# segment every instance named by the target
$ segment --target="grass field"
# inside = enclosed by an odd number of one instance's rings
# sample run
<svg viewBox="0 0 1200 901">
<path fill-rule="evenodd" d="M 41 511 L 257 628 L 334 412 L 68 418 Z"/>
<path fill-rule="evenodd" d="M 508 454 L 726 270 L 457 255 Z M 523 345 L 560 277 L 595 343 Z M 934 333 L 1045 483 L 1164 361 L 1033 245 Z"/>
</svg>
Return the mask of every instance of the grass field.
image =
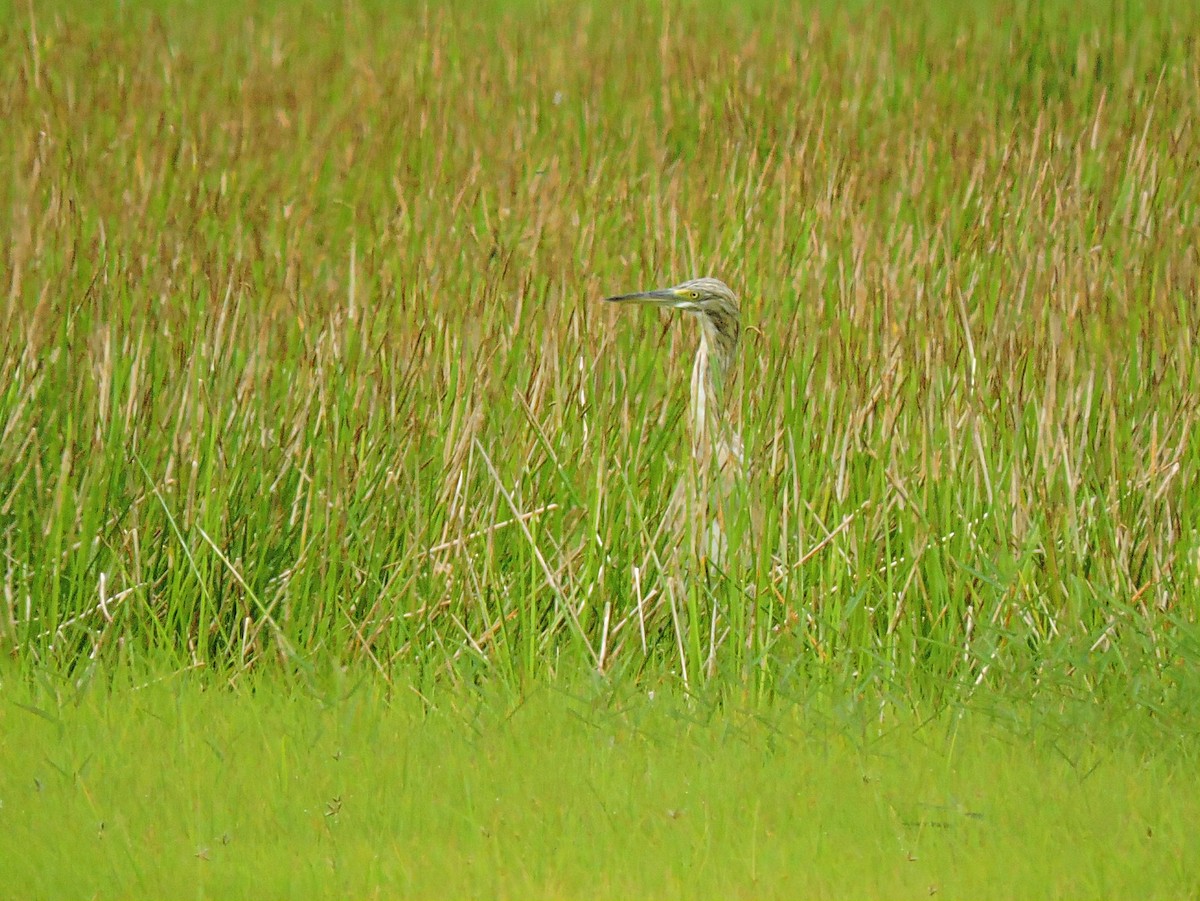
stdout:
<svg viewBox="0 0 1200 901">
<path fill-rule="evenodd" d="M 791 709 L 816 696 L 865 724 L 970 717 L 974 783 L 990 768 L 1012 769 L 991 790 L 1059 778 L 1037 722 L 1103 723 L 1096 747 L 1117 748 L 1081 786 L 1129 782 L 1130 803 L 1172 812 L 1200 723 L 1200 307 L 1200 13 L 1164 0 L 833 3 L 514 4 L 79 2 L 0 3 L 0 234 L 0 638 L 5 756 L 32 780 L 45 722 L 81 721 L 80 761 L 159 742 L 203 742 L 182 726 L 158 733 L 130 686 L 148 683 L 190 728 L 235 737 L 260 697 L 266 724 L 319 731 L 330 679 L 364 685 L 383 743 L 426 715 L 378 699 L 442 697 L 436 709 L 467 709 L 480 694 L 555 697 L 565 684 L 716 710 L 709 737 L 743 714 L 810 736 Z M 719 275 L 741 295 L 745 333 L 734 406 L 750 463 L 738 553 L 724 573 L 680 555 L 689 538 L 663 526 L 670 495 L 691 465 L 685 414 L 695 329 L 669 317 L 604 307 L 603 295 Z M 603 883 L 547 880 L 544 862 L 478 882 L 463 868 L 451 885 L 383 872 L 386 894 L 763 894 L 732 870 Z M 1099 869 L 1077 884 L 1032 876 L 996 894 L 1141 894 L 1154 886 Z M 913 894 L 863 851 L 863 882 L 790 882 L 800 894 Z M 762 751 L 769 729 L 695 773 L 732 811 L 737 793 L 716 783 Z M 1122 792 L 1064 796 L 1061 827 L 1116 812 Z M 830 760 L 850 783 L 847 745 L 805 741 L 792 780 Z M 1163 816 L 1180 871 L 1156 865 L 1163 894 L 1181 893 L 1197 862 Z M 282 796 L 278 816 L 310 811 L 296 854 L 325 834 L 318 801 Z M 222 777 L 185 748 L 178 759 L 196 775 L 164 804 L 193 799 Z M 168 884 L 149 872 L 114 879 L 100 894 L 153 893 Z M 840 782 L 813 803 L 879 813 L 877 794 L 851 799 Z M 78 791 L 60 790 L 61 817 L 89 829 Z M 397 774 L 367 773 L 358 798 L 396 789 Z M 583 770 L 553 792 L 575 792 L 605 760 L 580 752 Z M 169 841 L 201 843 L 209 821 L 195 816 Z M 909 868 L 966 896 L 983 884 Z M 660 752 L 676 762 L 705 741 L 690 733 Z M 524 737 L 498 751 L 496 774 L 521 761 Z M 566 760 L 585 740 L 571 731 L 545 762 Z M 324 793 L 338 792 L 331 772 L 299 760 Z M 266 726 L 247 751 L 278 763 Z M 267 805 L 287 784 L 274 775 L 256 787 Z M 632 779 L 634 751 L 604 778 Z M 363 882 L 327 883 L 330 893 L 367 893 Z M 921 741 L 897 725 L 894 755 Z M 475 766 L 465 746 L 445 751 L 455 766 Z M 512 849 L 476 847 L 502 869 Z M 30 891 L 62 893 L 29 871 Z M 356 841 L 392 828 L 383 814 Z M 568 714 L 548 702 L 533 724 Z M 921 744 L 930 767 L 950 751 Z"/>
<path fill-rule="evenodd" d="M 201 681 L 56 700 L 48 686 L 2 712 L 5 740 L 0 747 L 0 847 L 7 893 L 15 897 L 667 897 L 803 897 L 1100 898 L 1191 897 L 1200 860 L 1193 827 L 1200 810 L 1195 744 L 1114 716 L 1031 716 L 1017 708 L 987 714 L 886 715 L 865 722 L 862 711 L 818 697 L 770 710 L 647 697 L 608 685 L 534 689 L 518 699 L 493 693 L 386 697 L 362 684 L 329 685 L 322 694 L 208 692 Z"/>
</svg>

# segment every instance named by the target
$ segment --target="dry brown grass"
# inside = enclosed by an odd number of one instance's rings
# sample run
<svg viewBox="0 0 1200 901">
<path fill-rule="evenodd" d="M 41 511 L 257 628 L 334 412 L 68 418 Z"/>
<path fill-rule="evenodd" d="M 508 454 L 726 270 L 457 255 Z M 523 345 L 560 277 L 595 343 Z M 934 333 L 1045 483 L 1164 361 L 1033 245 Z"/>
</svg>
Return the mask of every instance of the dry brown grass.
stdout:
<svg viewBox="0 0 1200 901">
<path fill-rule="evenodd" d="M 631 8 L 509 12 L 357 10 L 127 11 L 109 25 L 70 5 L 16 16 L 1 32 L 5 232 L 0 389 L 0 544 L 5 554 L 3 643 L 28 659 L 172 652 L 191 665 L 248 666 L 268 652 L 474 672 L 474 666 L 516 676 L 572 662 L 694 675 L 711 656 L 721 671 L 874 680 L 903 689 L 1078 669 L 1173 672 L 1197 613 L 1197 327 L 1198 20 L 1162 4 L 1126 18 L 1067 5 L 981 4 L 955 15 L 916 1 L 891 10 Z M 672 325 L 620 320 L 594 301 L 606 293 L 711 272 L 740 290 L 747 322 L 740 414 L 754 465 L 753 502 L 771 537 L 755 549 L 753 602 L 727 582 L 698 580 L 669 616 L 656 523 L 687 456 L 680 416 L 694 336 Z"/>
</svg>

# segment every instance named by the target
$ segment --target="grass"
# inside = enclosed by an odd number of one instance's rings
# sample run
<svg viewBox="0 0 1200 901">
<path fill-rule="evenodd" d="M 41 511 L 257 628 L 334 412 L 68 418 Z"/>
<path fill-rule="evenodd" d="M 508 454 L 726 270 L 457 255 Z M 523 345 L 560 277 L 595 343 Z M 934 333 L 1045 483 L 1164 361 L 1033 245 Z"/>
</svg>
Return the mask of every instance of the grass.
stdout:
<svg viewBox="0 0 1200 901">
<path fill-rule="evenodd" d="M 1183 767 L 1200 712 L 1199 364 L 1199 15 L 1158 0 L 861 4 L 517 4 L 484 12 L 472 5 L 50 1 L 5 5 L 0 27 L 0 224 L 0 641 L 4 686 L 60 723 L 73 703 L 86 724 L 103 698 L 120 697 L 108 726 L 87 726 L 75 761 L 54 757 L 69 828 L 92 828 L 78 806 L 101 789 L 72 775 L 89 755 L 111 761 L 155 742 L 195 743 L 204 716 L 235 745 L 261 685 L 264 717 L 295 697 L 297 724 L 326 715 L 304 705 L 338 671 L 381 697 L 526 698 L 597 680 L 622 698 L 656 696 L 809 733 L 786 712 L 813 696 L 897 726 L 896 759 L 950 759 L 941 740 L 921 750 L 913 718 L 1027 719 L 1028 756 L 974 724 L 968 783 L 1025 795 L 991 846 L 1020 856 L 1020 819 L 1044 812 L 1038 774 L 1071 785 L 1035 723 L 1071 715 L 1111 727 L 1115 710 L 1150 724 L 1171 750 L 1101 736 L 1114 751 L 1028 834 L 1097 848 L 1130 836 L 1085 825 L 1161 807 L 1186 823 Z M 731 537 L 747 539 L 726 573 L 688 559 L 663 512 L 691 465 L 685 411 L 694 332 L 688 323 L 604 307 L 601 296 L 715 274 L 739 291 L 746 328 L 734 404 L 752 468 Z M 515 865 L 497 881 L 438 885 L 391 871 L 395 892 L 749 894 L 743 870 L 666 873 L 660 882 L 558 883 Z M 279 780 L 243 790 L 297 824 L 293 850 L 317 867 L 337 768 L 287 759 L 314 775 L 304 808 Z M 1013 884 L 1062 894 L 1136 894 L 1147 885 L 1092 858 L 1075 882 L 1019 871 Z M 179 690 L 176 732 L 157 734 L 127 683 L 160 680 L 230 693 L 210 701 Z M 839 770 L 819 821 L 884 823 L 878 794 L 853 794 L 854 772 Z M 888 880 L 872 845 L 861 862 L 877 883 L 777 882 L 781 893 L 912 893 L 918 882 Z M 221 776 L 185 753 L 176 807 L 193 809 Z M 5 749 L 36 769 L 39 719 L 13 704 L 2 716 L 24 724 Z M 542 761 L 548 773 L 578 749 L 581 780 L 601 764 L 568 729 Z M 717 787 L 768 742 L 765 732 L 696 778 Z M 165 888 L 150 869 L 133 876 L 114 852 L 112 894 Z M 162 838 L 170 854 L 221 830 L 222 813 Z M 836 742 L 817 754 L 804 738 L 793 781 L 849 753 Z M 359 800 L 397 789 L 383 771 L 362 773 Z M 375 711 L 388 745 L 417 714 Z M 969 789 L 944 780 L 907 796 L 909 806 Z M 942 869 L 900 868 L 956 893 Z M 720 787 L 726 834 L 744 810 Z M 960 893 L 1010 871 L 977 867 Z M 510 774 L 531 737 L 497 754 Z M 109 763 L 112 780 L 157 778 Z M 697 848 L 693 814 L 675 850 Z M 393 829 L 382 812 L 357 842 Z M 552 705 L 531 720 L 530 735 L 562 711 Z M 470 749 L 453 750 L 457 767 L 482 766 Z M 684 736 L 668 760 L 708 745 Z M 153 812 L 127 833 L 149 841 Z M 1160 894 L 1181 890 L 1164 863 Z M 542 791 L 586 795 L 583 781 Z M 746 795 L 775 804 L 764 780 Z M 61 888 L 28 874 L 32 893 Z"/>
<path fill-rule="evenodd" d="M 45 684 L 0 713 L 0 814 L 6 890 L 20 897 L 363 897 L 367 896 L 618 897 L 1185 897 L 1192 891 L 1198 859 L 1191 828 L 1199 811 L 1194 744 L 1168 739 L 1148 722 L 1016 715 L 1001 727 L 999 717 L 885 715 L 865 724 L 860 710 L 815 697 L 771 712 L 623 693 L 603 684 L 536 690 L 519 699 L 499 694 L 386 697 L 370 687 L 334 681 L 315 697 L 260 683 L 253 692 L 205 692 L 200 682 L 82 694 Z M 160 749 L 149 766 L 141 759 L 145 748 Z"/>
<path fill-rule="evenodd" d="M 4 156 L 11 160 L 0 416 L 0 539 L 7 559 L 1 641 L 21 660 L 58 666 L 163 653 L 222 673 L 323 659 L 519 681 L 571 668 L 667 672 L 688 683 L 719 673 L 771 685 L 790 675 L 929 693 L 1100 654 L 1100 670 L 1181 665 L 1181 635 L 1194 644 L 1200 539 L 1188 512 L 1197 506 L 1197 139 L 1188 122 L 1200 99 L 1187 48 L 1200 23 L 1171 9 L 975 4 L 953 14 L 916 2 L 907 13 L 751 4 L 726 14 L 695 7 L 551 10 L 535 5 L 482 18 L 453 8 L 255 6 L 250 12 L 145 3 L 102 23 L 71 3 L 24 11 L 4 29 Z M 720 274 L 742 293 L 747 324 L 739 403 L 753 467 L 748 494 L 761 531 L 746 573 L 672 590 L 660 514 L 689 461 L 682 409 L 693 334 L 675 322 L 619 317 L 595 302 L 607 292 L 670 282 L 701 271 Z"/>
</svg>

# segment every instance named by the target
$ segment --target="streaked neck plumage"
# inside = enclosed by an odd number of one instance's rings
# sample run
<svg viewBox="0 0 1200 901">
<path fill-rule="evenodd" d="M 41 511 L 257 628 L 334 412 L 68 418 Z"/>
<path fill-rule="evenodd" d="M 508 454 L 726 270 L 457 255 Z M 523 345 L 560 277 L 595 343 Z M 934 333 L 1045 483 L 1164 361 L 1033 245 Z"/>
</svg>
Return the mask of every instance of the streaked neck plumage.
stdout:
<svg viewBox="0 0 1200 901">
<path fill-rule="evenodd" d="M 730 454 L 741 463 L 741 441 L 726 421 L 727 404 L 726 383 L 736 355 L 739 337 L 739 324 L 736 312 L 717 308 L 691 312 L 701 325 L 701 336 L 693 368 L 691 384 L 691 403 L 693 422 L 693 450 L 698 460 L 706 461 L 715 450 L 718 465 L 723 468 Z"/>
</svg>

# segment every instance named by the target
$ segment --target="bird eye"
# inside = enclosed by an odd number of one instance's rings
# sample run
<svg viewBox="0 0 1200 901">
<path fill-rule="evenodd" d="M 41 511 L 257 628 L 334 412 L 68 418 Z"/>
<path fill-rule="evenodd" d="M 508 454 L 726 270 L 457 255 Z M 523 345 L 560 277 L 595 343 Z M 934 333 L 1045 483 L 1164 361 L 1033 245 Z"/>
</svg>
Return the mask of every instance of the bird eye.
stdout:
<svg viewBox="0 0 1200 901">
<path fill-rule="evenodd" d="M 694 290 L 690 292 L 690 297 L 693 299 L 698 299 L 699 295 L 698 296 L 698 292 Z"/>
</svg>

